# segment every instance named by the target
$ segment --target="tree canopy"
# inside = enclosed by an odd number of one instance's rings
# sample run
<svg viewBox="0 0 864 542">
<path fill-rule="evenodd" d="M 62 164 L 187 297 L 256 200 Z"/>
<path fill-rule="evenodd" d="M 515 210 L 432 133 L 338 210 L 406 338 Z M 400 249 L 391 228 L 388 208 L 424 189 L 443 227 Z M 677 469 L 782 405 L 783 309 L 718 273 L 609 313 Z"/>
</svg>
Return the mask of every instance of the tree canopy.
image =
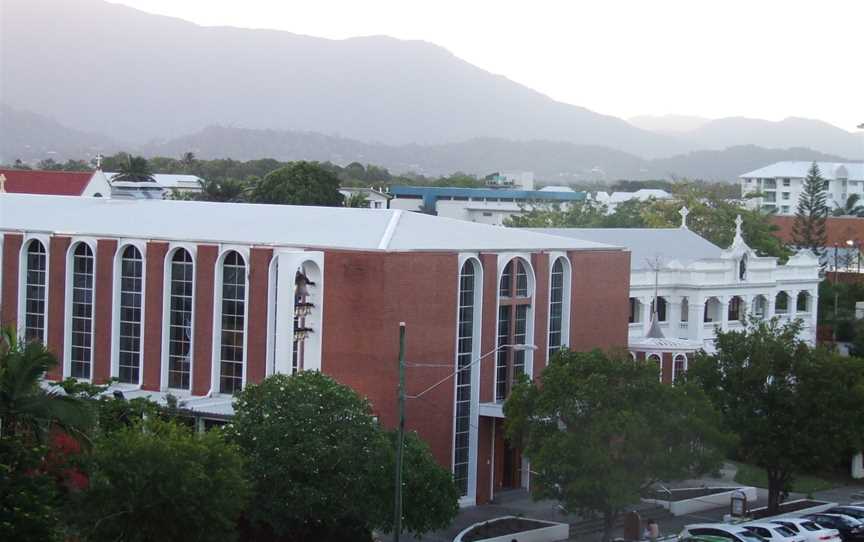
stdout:
<svg viewBox="0 0 864 542">
<path fill-rule="evenodd" d="M 800 321 L 782 324 L 774 320 L 751 320 L 744 331 L 717 331 L 716 354 L 700 354 L 689 368 L 688 379 L 702 388 L 722 414 L 724 426 L 739 436 L 738 457 L 766 470 L 769 486 L 769 511 L 776 511 L 795 474 L 841 461 L 864 446 L 864 411 L 860 407 L 864 399 L 864 361 L 856 358 L 843 358 L 826 351 L 812 349 L 799 339 Z"/>
<path fill-rule="evenodd" d="M 153 171 L 147 159 L 142 156 L 138 156 L 126 155 L 126 160 L 119 162 L 116 175 L 110 180 L 113 182 L 123 181 L 126 182 L 154 182 Z"/>
<path fill-rule="evenodd" d="M 392 529 L 393 478 L 395 465 L 393 442 L 372 417 L 370 404 L 352 390 L 317 372 L 302 372 L 295 375 L 273 375 L 257 385 L 249 385 L 238 397 L 230 435 L 247 457 L 247 471 L 253 486 L 253 494 L 247 517 L 253 530 L 288 540 L 368 540 L 372 529 Z M 446 526 L 457 512 L 458 495 L 450 474 L 435 463 L 428 449 L 416 437 L 408 436 L 405 449 L 404 529 L 416 533 Z"/>
<path fill-rule="evenodd" d="M 719 430 L 719 417 L 703 392 L 695 386 L 661 384 L 655 364 L 634 360 L 626 352 L 606 353 L 596 350 L 591 352 L 563 351 L 551 361 L 538 381 L 519 383 L 503 407 L 508 438 L 521 443 L 526 457 L 531 461 L 533 497 L 557 499 L 571 512 L 602 515 L 605 525 L 604 540 L 609 540 L 615 520 L 625 507 L 639 502 L 641 491 L 658 481 L 687 478 L 717 469 L 723 457 L 723 450 L 730 438 Z"/>
<path fill-rule="evenodd" d="M 339 189 L 339 179 L 316 162 L 297 161 L 271 172 L 253 186 L 250 195 L 250 201 L 257 203 L 281 204 L 290 205 L 333 206 L 342 206 L 344 198 Z"/>
</svg>

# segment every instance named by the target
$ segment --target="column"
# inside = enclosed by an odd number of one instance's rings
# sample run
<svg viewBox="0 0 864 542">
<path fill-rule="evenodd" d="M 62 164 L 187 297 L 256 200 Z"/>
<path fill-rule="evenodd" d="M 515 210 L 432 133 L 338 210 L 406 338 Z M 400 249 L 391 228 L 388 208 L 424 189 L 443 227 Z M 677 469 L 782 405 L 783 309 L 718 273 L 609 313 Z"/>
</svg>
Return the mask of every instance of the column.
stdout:
<svg viewBox="0 0 864 542">
<path fill-rule="evenodd" d="M 57 357 L 58 365 L 48 372 L 47 377 L 51 379 L 63 379 L 65 328 L 66 310 L 65 306 L 66 278 L 66 266 L 67 254 L 71 241 L 70 237 L 53 236 L 50 240 L 48 251 L 48 291 L 47 328 L 46 332 L 48 349 Z"/>
<path fill-rule="evenodd" d="M 721 305 L 721 329 L 725 331 L 728 329 L 729 323 L 728 318 L 729 302 L 732 296 L 718 296 L 718 299 Z M 714 335 L 714 333 L 711 334 Z"/>
<path fill-rule="evenodd" d="M 642 324 L 642 335 L 645 336 L 647 335 L 650 328 L 651 320 L 651 302 L 653 301 L 653 297 L 640 297 L 639 300 L 641 304 L 641 319 L 640 323 Z"/>
<path fill-rule="evenodd" d="M 23 235 L 6 233 L 2 248 L 2 292 L 0 296 L 1 303 L 0 308 L 0 325 L 9 325 L 17 323 L 18 315 L 18 298 L 19 294 L 18 287 L 19 283 L 20 253 L 23 242 Z"/>
<path fill-rule="evenodd" d="M 195 271 L 195 291 L 193 325 L 192 383 L 192 395 L 205 395 L 211 390 L 215 393 L 219 392 L 218 367 L 213 371 L 214 298 L 215 294 L 215 280 L 216 272 L 215 265 L 218 255 L 218 247 L 214 245 L 198 245 L 196 252 Z"/>
<path fill-rule="evenodd" d="M 680 326 L 681 320 L 681 306 L 682 296 L 666 296 L 665 298 L 667 302 L 667 316 L 668 328 L 670 337 L 678 338 L 682 335 Z"/>
<path fill-rule="evenodd" d="M 765 315 L 764 319 L 769 320 L 775 316 L 775 294 L 769 293 L 764 295 L 765 299 L 766 297 Z"/>
<path fill-rule="evenodd" d="M 247 373 L 246 378 L 248 383 L 258 383 L 266 376 L 268 302 L 270 298 L 269 285 L 269 271 L 273 250 L 269 248 L 252 248 L 250 252 L 249 287 L 248 298 L 249 302 L 248 313 L 248 331 L 246 361 Z"/>
<path fill-rule="evenodd" d="M 117 241 L 112 239 L 98 239 L 97 244 L 95 270 L 94 314 L 93 377 L 95 383 L 104 383 L 111 377 L 111 355 L 113 304 L 114 299 L 113 290 L 114 266 L 114 259 L 117 248 Z"/>
<path fill-rule="evenodd" d="M 146 250 L 145 259 L 144 312 L 143 346 L 142 389 L 156 391 L 161 388 L 161 369 L 162 347 L 165 258 L 168 248 L 168 244 L 164 242 L 148 242 Z"/>
<path fill-rule="evenodd" d="M 688 308 L 689 312 L 688 317 L 689 321 L 688 330 L 688 338 L 691 340 L 701 342 L 704 334 L 704 322 L 705 298 L 701 296 L 688 298 Z"/>
</svg>

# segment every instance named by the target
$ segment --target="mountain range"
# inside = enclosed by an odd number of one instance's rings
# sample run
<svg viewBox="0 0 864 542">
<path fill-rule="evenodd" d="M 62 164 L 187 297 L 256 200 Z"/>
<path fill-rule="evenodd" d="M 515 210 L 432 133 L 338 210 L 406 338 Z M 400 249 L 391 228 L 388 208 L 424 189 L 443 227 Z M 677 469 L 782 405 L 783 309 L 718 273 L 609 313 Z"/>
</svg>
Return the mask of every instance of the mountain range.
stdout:
<svg viewBox="0 0 864 542">
<path fill-rule="evenodd" d="M 744 172 L 756 157 L 782 155 L 797 159 L 864 159 L 864 137 L 816 120 L 790 118 L 780 122 L 735 118 L 711 120 L 688 117 L 623 120 L 552 99 L 518 83 L 475 67 L 434 44 L 378 36 L 332 40 L 279 31 L 203 26 L 98 0 L 4 0 L 0 6 L 0 94 L 6 106 L 0 108 L 0 159 L 35 156 L 77 157 L 123 149 L 174 155 L 192 149 L 201 156 L 300 158 L 379 163 L 398 171 L 413 169 L 429 173 L 519 168 L 562 178 L 670 175 L 727 178 Z"/>
</svg>

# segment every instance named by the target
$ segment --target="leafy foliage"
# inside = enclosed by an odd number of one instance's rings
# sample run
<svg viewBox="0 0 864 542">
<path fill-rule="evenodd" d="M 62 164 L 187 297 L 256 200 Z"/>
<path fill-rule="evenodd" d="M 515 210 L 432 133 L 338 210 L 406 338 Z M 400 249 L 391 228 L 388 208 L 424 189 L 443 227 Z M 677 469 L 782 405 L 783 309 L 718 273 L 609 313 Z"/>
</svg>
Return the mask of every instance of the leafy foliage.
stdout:
<svg viewBox="0 0 864 542">
<path fill-rule="evenodd" d="M 821 256 L 827 243 L 826 222 L 828 213 L 827 198 L 824 188 L 824 182 L 817 164 L 813 162 L 804 183 L 803 190 L 799 200 L 794 222 L 792 235 L 794 244 L 802 248 L 808 248 L 815 254 Z"/>
<path fill-rule="evenodd" d="M 146 158 L 139 156 L 126 155 L 126 160 L 122 161 L 118 164 L 117 173 L 111 180 L 113 182 L 123 181 L 124 182 L 155 182 L 152 169 Z"/>
<path fill-rule="evenodd" d="M 339 191 L 339 181 L 337 177 L 315 162 L 298 161 L 267 174 L 260 182 L 256 183 L 250 194 L 251 201 L 257 203 L 296 205 L 331 206 L 342 206 L 344 197 Z"/>
<path fill-rule="evenodd" d="M 369 208 L 369 200 L 365 193 L 361 192 L 353 192 L 345 201 L 345 206 L 351 208 Z"/>
<path fill-rule="evenodd" d="M 861 194 L 850 194 L 847 198 L 842 207 L 839 207 L 833 210 L 831 214 L 834 216 L 843 216 L 864 217 L 864 205 L 861 205 Z"/>
<path fill-rule="evenodd" d="M 845 454 L 864 445 L 864 412 L 860 408 L 864 395 L 864 361 L 854 358 L 842 358 L 825 351 L 811 349 L 797 337 L 802 323 L 797 321 L 781 325 L 776 318 L 770 321 L 752 320 L 745 331 L 718 331 L 715 355 L 701 354 L 691 365 L 687 378 L 702 387 L 722 414 L 725 427 L 740 436 L 739 457 L 766 470 L 768 479 L 769 511 L 775 511 L 784 493 L 788 491 L 795 474 L 819 465 L 832 464 Z"/>
<path fill-rule="evenodd" d="M 90 412 L 85 404 L 76 397 L 64 395 L 57 391 L 44 389 L 40 384 L 40 377 L 57 364 L 56 358 L 40 343 L 34 341 L 22 344 L 18 341 L 14 327 L 4 327 L 0 332 L 0 432 L 4 435 L 32 438 L 45 441 L 53 423 L 71 432 L 81 432 L 91 424 Z"/>
<path fill-rule="evenodd" d="M 187 428 L 173 423 L 153 419 L 112 432 L 98 439 L 90 459 L 91 488 L 83 494 L 75 513 L 71 515 L 84 538 L 92 541 L 209 540 L 230 540 L 235 537 L 234 528 L 248 497 L 248 485 L 243 476 L 241 455 L 236 447 L 226 442 L 218 430 L 196 435 Z"/>
<path fill-rule="evenodd" d="M 524 382 L 516 387 L 504 407 L 508 438 L 521 443 L 535 473 L 534 497 L 558 499 L 569 511 L 603 515 L 605 527 L 604 539 L 609 540 L 615 519 L 626 506 L 639 502 L 641 491 L 656 481 L 680 479 L 717 469 L 722 459 L 722 450 L 730 438 L 719 431 L 719 417 L 705 396 L 696 386 L 661 384 L 655 365 L 634 360 L 624 352 L 608 354 L 596 350 L 591 352 L 560 352 L 544 371 L 539 382 Z"/>
<path fill-rule="evenodd" d="M 57 508 L 59 496 L 54 479 L 41 469 L 42 459 L 46 453 L 46 448 L 28 443 L 23 439 L 18 437 L 5 436 L 0 439 L 0 532 L 5 540 L 34 540 L 44 541 L 59 540 L 58 530 L 59 516 Z"/>
<path fill-rule="evenodd" d="M 359 540 L 368 537 L 372 529 L 386 529 L 392 526 L 394 451 L 391 442 L 372 417 L 369 403 L 347 387 L 318 372 L 302 372 L 292 376 L 274 374 L 258 385 L 249 385 L 238 397 L 229 434 L 247 456 L 247 471 L 253 485 L 253 496 L 247 517 L 254 530 L 287 540 Z M 418 533 L 447 524 L 455 514 L 457 498 L 450 475 L 435 464 L 428 451 L 416 437 L 408 436 L 405 450 L 405 530 Z"/>
</svg>

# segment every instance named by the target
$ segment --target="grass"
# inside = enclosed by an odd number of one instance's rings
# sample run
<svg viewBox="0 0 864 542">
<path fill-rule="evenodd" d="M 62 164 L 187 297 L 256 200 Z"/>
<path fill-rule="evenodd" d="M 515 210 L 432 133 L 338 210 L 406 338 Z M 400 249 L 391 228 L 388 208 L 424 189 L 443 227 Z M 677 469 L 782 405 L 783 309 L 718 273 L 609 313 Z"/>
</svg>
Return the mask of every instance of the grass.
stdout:
<svg viewBox="0 0 864 542">
<path fill-rule="evenodd" d="M 845 485 L 837 480 L 833 481 L 813 475 L 795 475 L 790 491 L 807 495 Z M 744 485 L 764 488 L 768 488 L 768 480 L 765 470 L 755 466 L 743 463 L 735 462 L 738 470 L 734 482 Z"/>
</svg>

